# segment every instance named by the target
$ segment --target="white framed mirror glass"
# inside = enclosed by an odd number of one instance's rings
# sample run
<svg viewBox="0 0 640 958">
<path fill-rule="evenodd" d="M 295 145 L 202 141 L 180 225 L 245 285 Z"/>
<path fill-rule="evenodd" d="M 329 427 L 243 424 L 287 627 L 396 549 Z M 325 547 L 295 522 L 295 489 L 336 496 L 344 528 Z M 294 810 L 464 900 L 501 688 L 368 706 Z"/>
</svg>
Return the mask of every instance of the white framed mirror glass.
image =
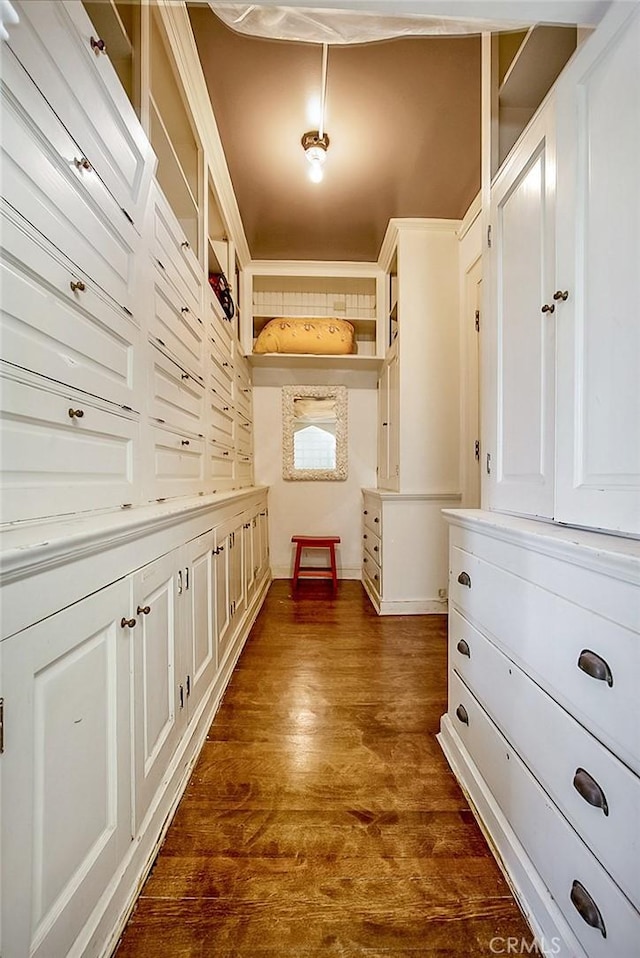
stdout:
<svg viewBox="0 0 640 958">
<path fill-rule="evenodd" d="M 289 480 L 346 480 L 348 473 L 347 434 L 347 388 L 343 386 L 284 386 L 282 392 L 283 412 L 283 478 Z"/>
</svg>

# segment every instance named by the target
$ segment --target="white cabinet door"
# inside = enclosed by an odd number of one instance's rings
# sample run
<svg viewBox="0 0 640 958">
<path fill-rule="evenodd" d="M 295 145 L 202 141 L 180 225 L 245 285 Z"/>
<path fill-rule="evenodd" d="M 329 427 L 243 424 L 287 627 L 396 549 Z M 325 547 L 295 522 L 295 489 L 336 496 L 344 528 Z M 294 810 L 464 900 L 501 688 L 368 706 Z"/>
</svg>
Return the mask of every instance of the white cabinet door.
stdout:
<svg viewBox="0 0 640 958">
<path fill-rule="evenodd" d="M 383 366 L 378 386 L 378 487 L 397 491 L 399 480 L 399 383 L 398 378 L 399 370 L 397 340 L 390 349 Z"/>
<path fill-rule="evenodd" d="M 637 5 L 624 4 L 604 22 L 566 73 L 558 92 L 558 202 L 557 271 L 559 292 L 568 292 L 567 300 L 558 302 L 558 385 L 556 518 L 562 522 L 640 534 L 640 323 L 637 316 L 640 300 L 640 212 L 638 158 L 640 154 L 640 14 Z"/>
<path fill-rule="evenodd" d="M 181 671 L 184 676 L 187 707 L 190 721 L 215 677 L 217 666 L 217 647 L 214 630 L 214 596 L 212 573 L 214 534 L 212 530 L 185 544 L 181 565 L 183 569 L 183 591 L 179 601 L 181 608 L 181 641 L 183 652 L 183 661 Z"/>
<path fill-rule="evenodd" d="M 177 599 L 182 597 L 185 584 L 183 574 L 178 574 L 176 553 L 170 553 L 138 571 L 133 578 L 133 602 L 128 618 L 136 624 L 131 628 L 133 675 L 134 830 L 138 831 L 181 737 L 186 721 L 184 706 L 185 687 L 180 673 L 179 652 L 179 629 Z"/>
<path fill-rule="evenodd" d="M 110 881 L 130 842 L 129 630 L 119 624 L 130 608 L 130 579 L 122 580 L 1 643 L 2 691 L 5 701 L 5 750 L 2 756 L 2 948 L 4 956 L 66 956 Z"/>
<path fill-rule="evenodd" d="M 493 306 L 496 324 L 495 365 L 494 372 L 496 421 L 490 424 L 488 449 L 493 451 L 488 488 L 491 508 L 545 517 L 553 517 L 554 470 L 555 315 L 554 292 L 554 229 L 555 157 L 553 104 L 549 103 L 533 124 L 504 168 L 492 191 L 491 216 L 492 242 L 491 258 Z"/>
</svg>

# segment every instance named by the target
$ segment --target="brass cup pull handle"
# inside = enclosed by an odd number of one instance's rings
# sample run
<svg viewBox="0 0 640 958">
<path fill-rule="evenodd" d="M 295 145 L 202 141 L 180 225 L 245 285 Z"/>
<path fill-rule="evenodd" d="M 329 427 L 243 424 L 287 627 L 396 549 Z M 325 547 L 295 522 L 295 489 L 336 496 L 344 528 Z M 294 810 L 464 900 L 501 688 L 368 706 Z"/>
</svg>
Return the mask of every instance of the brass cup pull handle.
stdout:
<svg viewBox="0 0 640 958">
<path fill-rule="evenodd" d="M 461 723 L 468 726 L 469 724 L 469 718 L 468 713 L 464 706 L 461 703 L 456 709 L 456 716 Z"/>
<path fill-rule="evenodd" d="M 462 571 L 457 578 L 458 583 L 471 589 L 471 579 L 469 575 L 466 571 Z"/>
<path fill-rule="evenodd" d="M 101 39 L 97 39 L 91 36 L 90 40 L 90 44 L 92 49 L 96 55 L 103 54 L 107 54 L 107 49 L 105 41 Z"/>
<path fill-rule="evenodd" d="M 553 294 L 553 299 L 556 301 L 566 301 L 569 295 L 567 290 L 564 291 L 558 290 Z"/>
<path fill-rule="evenodd" d="M 68 414 L 71 419 L 79 418 L 83 418 L 84 414 L 83 410 L 79 408 L 78 409 L 70 408 L 68 410 Z"/>
<path fill-rule="evenodd" d="M 542 314 L 546 313 L 551 314 L 555 312 L 555 306 L 552 302 L 552 304 L 545 304 L 541 309 Z"/>
<path fill-rule="evenodd" d="M 576 790 L 586 802 L 595 807 L 601 808 L 605 816 L 609 815 L 608 805 L 604 791 L 597 781 L 583 768 L 578 768 L 575 773 L 573 781 L 573 785 Z"/>
<path fill-rule="evenodd" d="M 145 607 L 139 606 L 137 608 L 137 614 L 142 615 L 146 615 L 150 614 L 152 608 L 148 605 L 144 606 Z"/>
<path fill-rule="evenodd" d="M 591 896 L 585 888 L 578 880 L 574 880 L 571 889 L 570 898 L 572 903 L 584 921 L 589 925 L 600 930 L 603 938 L 607 938 L 605 924 L 599 909 Z"/>
<path fill-rule="evenodd" d="M 80 280 L 76 281 L 70 281 L 70 287 L 73 292 L 77 291 L 81 292 L 85 291 L 86 287 L 84 282 Z"/>
<path fill-rule="evenodd" d="M 602 681 L 606 681 L 608 686 L 612 688 L 613 682 L 613 677 L 612 672 L 608 664 L 602 657 L 590 650 L 584 648 L 579 656 L 577 664 L 580 669 L 592 678 Z"/>
<path fill-rule="evenodd" d="M 120 624 L 121 628 L 129 627 L 130 629 L 135 627 L 138 621 L 134 618 L 127 619 L 126 617 L 122 617 Z"/>
<path fill-rule="evenodd" d="M 458 652 L 462 655 L 471 658 L 470 648 L 466 640 L 460 639 L 458 642 L 456 647 Z"/>
</svg>

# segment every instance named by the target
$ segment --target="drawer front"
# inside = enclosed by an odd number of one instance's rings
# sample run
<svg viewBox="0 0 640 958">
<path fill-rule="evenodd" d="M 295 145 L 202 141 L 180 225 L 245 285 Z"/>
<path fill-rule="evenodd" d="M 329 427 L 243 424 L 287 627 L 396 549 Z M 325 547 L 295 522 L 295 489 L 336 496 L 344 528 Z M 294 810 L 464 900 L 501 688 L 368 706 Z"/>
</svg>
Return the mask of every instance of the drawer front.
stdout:
<svg viewBox="0 0 640 958">
<path fill-rule="evenodd" d="M 229 370 L 233 369 L 233 353 L 228 339 L 215 330 L 209 333 L 209 347 L 211 358 L 221 367 Z M 226 362 L 226 366 L 222 365 Z"/>
<path fill-rule="evenodd" d="M 233 408 L 229 406 L 220 406 L 217 399 L 210 392 L 210 417 L 212 433 L 210 438 L 223 445 L 233 449 L 235 437 L 235 417 Z"/>
<path fill-rule="evenodd" d="M 240 382 L 236 382 L 236 403 L 238 411 L 247 419 L 252 419 L 252 391 L 250 386 L 244 385 Z"/>
<path fill-rule="evenodd" d="M 153 417 L 179 430 L 183 430 L 190 434 L 198 435 L 203 426 L 205 409 L 205 390 L 199 381 L 157 350 L 153 349 L 151 372 L 151 395 L 150 412 Z"/>
<path fill-rule="evenodd" d="M 225 359 L 221 364 L 216 355 L 211 353 L 209 367 L 209 384 L 212 391 L 221 405 L 234 406 L 234 391 L 233 370 Z"/>
<path fill-rule="evenodd" d="M 218 345 L 225 358 L 233 360 L 234 356 L 234 347 L 235 339 L 233 323 L 226 318 L 221 312 L 221 308 L 208 283 L 205 290 L 205 294 L 207 305 L 207 314 L 209 325 L 209 334 L 214 342 Z"/>
<path fill-rule="evenodd" d="M 450 672 L 450 719 L 456 731 L 539 874 L 589 958 L 619 958 L 636 954 L 640 933 L 640 916 L 555 806 L 455 672 Z M 576 881 L 591 895 L 607 937 L 598 928 L 587 924 L 572 902 L 571 896 Z"/>
<path fill-rule="evenodd" d="M 149 430 L 152 444 L 152 458 L 155 482 L 155 494 L 152 498 L 166 498 L 196 494 L 204 489 L 205 475 L 205 440 L 192 435 L 174 432 L 159 426 L 154 426 Z"/>
<path fill-rule="evenodd" d="M 79 393 L 50 391 L 44 384 L 28 384 L 5 378 L 2 382 L 2 454 L 3 462 L 2 485 L 2 518 L 4 522 L 114 507 L 134 502 L 136 497 L 138 424 L 137 418 L 120 415 Z"/>
<path fill-rule="evenodd" d="M 640 820 L 636 812 L 640 805 L 640 779 L 616 758 L 456 611 L 452 610 L 449 623 L 449 648 L 450 662 L 523 760 L 587 844 L 634 904 L 640 909 Z M 561 747 L 549 747 L 549 743 L 561 743 Z"/>
<path fill-rule="evenodd" d="M 363 574 L 379 598 L 382 594 L 382 573 L 381 568 L 374 558 L 364 550 L 362 558 L 362 564 Z"/>
<path fill-rule="evenodd" d="M 382 534 L 382 512 L 380 500 L 376 500 L 369 496 L 364 496 L 363 515 L 364 526 L 374 532 L 380 537 Z"/>
<path fill-rule="evenodd" d="M 252 450 L 252 431 L 251 424 L 241 418 L 237 420 L 237 449 L 240 454 L 246 456 L 251 456 Z"/>
<path fill-rule="evenodd" d="M 382 566 L 382 557 L 381 540 L 375 532 L 373 532 L 367 527 L 363 533 L 363 549 L 378 565 Z"/>
<path fill-rule="evenodd" d="M 141 397 L 134 395 L 134 354 L 140 345 L 140 331 L 131 318 L 87 279 L 82 279 L 83 287 L 72 291 L 71 284 L 79 281 L 78 273 L 44 238 L 36 239 L 25 223 L 20 223 L 16 214 L 10 212 L 2 220 L 3 257 L 0 263 L 2 294 L 2 359 L 42 375 L 120 405 L 137 408 Z"/>
<path fill-rule="evenodd" d="M 107 55 L 95 55 L 90 42 L 95 31 L 79 3 L 70 4 L 64 1 L 53 3 L 19 2 L 20 25 L 13 30 L 9 45 L 44 95 L 61 121 L 78 143 L 120 208 L 125 209 L 140 231 L 155 161 L 151 147 Z"/>
<path fill-rule="evenodd" d="M 174 288 L 177 295 L 176 304 L 179 309 L 188 308 L 195 318 L 202 319 L 202 273 L 199 263 L 166 201 L 156 188 L 154 194 L 155 198 L 153 228 L 153 243 L 152 250 L 161 271 Z"/>
<path fill-rule="evenodd" d="M 584 725 L 628 764 L 640 773 L 640 713 L 637 706 L 637 690 L 640 686 L 640 638 L 636 633 L 575 605 L 548 591 L 452 545 L 451 552 L 450 596 L 452 604 L 540 683 Z M 592 677 L 591 672 L 604 675 L 602 679 Z"/>
<path fill-rule="evenodd" d="M 233 450 L 229 447 L 217 442 L 209 442 L 207 452 L 209 460 L 209 475 L 213 482 L 213 491 L 221 491 L 229 488 L 233 485 L 235 478 L 235 462 Z"/>
<path fill-rule="evenodd" d="M 203 325 L 199 321 L 196 315 L 189 307 L 181 306 L 174 289 L 157 271 L 154 280 L 154 308 L 150 315 L 149 325 L 151 336 L 161 347 L 169 352 L 178 362 L 204 382 L 204 374 L 206 347 Z"/>
<path fill-rule="evenodd" d="M 2 98 L 3 120 L 2 153 L 2 192 L 15 209 L 81 270 L 111 296 L 118 305 L 133 311 L 134 256 L 140 240 L 105 186 L 93 171 L 76 167 L 79 149 L 10 52 L 2 60 Z"/>
<path fill-rule="evenodd" d="M 239 485 L 244 486 L 248 486 L 253 485 L 253 460 L 251 456 L 240 455 L 237 460 L 236 472 Z"/>
</svg>

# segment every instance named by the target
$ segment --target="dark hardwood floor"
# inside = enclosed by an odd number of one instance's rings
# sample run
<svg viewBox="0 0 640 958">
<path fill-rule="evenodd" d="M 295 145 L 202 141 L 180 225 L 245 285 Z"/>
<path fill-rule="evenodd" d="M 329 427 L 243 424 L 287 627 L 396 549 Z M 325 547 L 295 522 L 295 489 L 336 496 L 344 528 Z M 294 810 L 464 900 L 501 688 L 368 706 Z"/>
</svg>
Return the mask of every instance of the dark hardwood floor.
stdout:
<svg viewBox="0 0 640 958">
<path fill-rule="evenodd" d="M 274 581 L 223 699 L 183 799 L 117 951 L 117 958 L 306 958 L 313 956 L 436 956 L 440 958 L 488 958 L 506 950 L 506 937 L 532 937 L 434 738 L 446 703 L 446 620 L 444 616 L 377 617 L 358 582 L 342 581 L 335 599 L 326 581 L 303 581 L 293 599 L 289 581 Z"/>
</svg>

